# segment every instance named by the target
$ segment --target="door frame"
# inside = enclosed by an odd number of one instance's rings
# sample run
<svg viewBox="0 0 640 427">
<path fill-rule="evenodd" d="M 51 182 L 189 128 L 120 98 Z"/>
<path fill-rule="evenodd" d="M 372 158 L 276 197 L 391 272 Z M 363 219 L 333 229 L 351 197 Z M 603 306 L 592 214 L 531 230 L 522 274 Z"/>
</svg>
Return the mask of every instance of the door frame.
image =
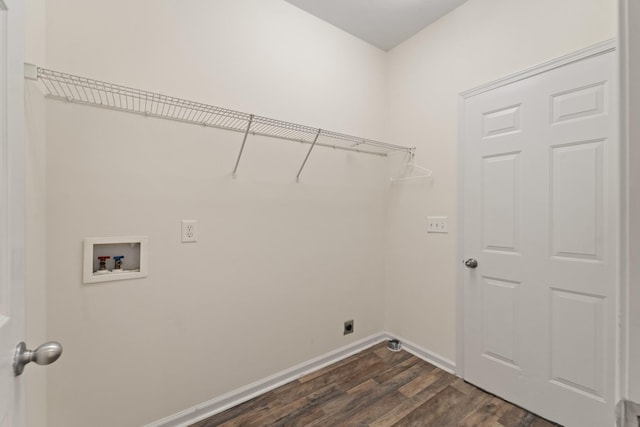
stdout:
<svg viewBox="0 0 640 427">
<path fill-rule="evenodd" d="M 617 46 L 616 39 L 610 39 L 605 41 L 542 63 L 460 93 L 458 99 L 458 136 L 457 147 L 458 153 L 457 166 L 458 170 L 457 175 L 457 241 L 456 296 L 457 300 L 456 309 L 456 375 L 463 378 L 465 373 L 464 364 L 464 275 L 465 269 L 462 261 L 467 257 L 463 250 L 463 243 L 464 231 L 463 224 L 464 214 L 463 191 L 464 180 L 463 151 L 465 139 L 464 130 L 465 104 L 467 99 L 485 92 L 493 90 L 588 58 L 612 52 L 617 52 Z M 615 400 L 618 401 L 620 393 L 620 363 L 616 359 L 616 393 Z M 625 343 L 619 327 L 616 339 L 617 344 L 616 355 Z M 621 280 L 617 279 L 616 292 L 621 296 Z M 625 151 L 621 145 L 621 156 Z M 621 298 L 618 298 L 618 305 L 621 305 Z M 622 312 L 618 306 L 617 315 Z M 624 177 L 620 176 L 619 181 L 624 181 Z M 621 191 L 624 187 L 624 183 L 621 183 Z M 622 251 L 621 258 L 626 254 Z M 618 87 L 613 90 L 618 93 Z M 622 215 L 626 214 L 621 209 Z M 617 276 L 620 277 L 620 270 Z"/>
<path fill-rule="evenodd" d="M 619 307 L 620 341 L 618 360 L 619 366 L 618 372 L 621 401 L 618 408 L 622 426 L 632 425 L 635 418 L 640 416 L 640 363 L 631 364 L 633 360 L 637 360 L 640 353 L 640 339 L 636 338 L 640 321 L 640 314 L 637 303 L 633 303 L 640 295 L 639 287 L 630 285 L 640 281 L 640 266 L 631 257 L 637 254 L 640 246 L 640 227 L 629 219 L 638 214 L 640 191 L 637 186 L 632 187 L 632 183 L 640 181 L 640 173 L 630 165 L 638 165 L 640 158 L 640 151 L 631 141 L 640 138 L 640 123 L 629 119 L 640 112 L 638 102 L 632 102 L 640 93 L 640 80 L 631 77 L 636 75 L 640 65 L 640 26 L 636 24 L 640 15 L 640 7 L 632 0 L 618 0 L 618 35 L 619 45 L 618 56 L 619 70 L 620 150 L 622 158 L 620 163 L 621 173 L 621 190 L 620 283 L 620 296 L 621 302 Z"/>
<path fill-rule="evenodd" d="M 1 208 L 7 216 L 5 220 L 6 232 L 6 241 L 2 243 L 6 252 L 3 260 L 7 271 L 3 273 L 10 284 L 10 319 L 7 325 L 10 329 L 9 340 L 16 339 L 8 344 L 14 349 L 16 344 L 25 337 L 26 330 L 25 247 L 25 214 L 25 169 L 24 77 L 23 68 L 25 49 L 25 2 L 20 0 L 2 0 L 6 30 L 2 47 L 6 61 L 1 64 L 5 69 L 6 86 L 5 103 L 6 113 L 5 134 L 1 149 L 5 151 L 3 177 L 6 181 L 1 184 L 5 193 L 0 201 Z M 13 386 L 13 392 L 10 413 L 12 425 L 19 427 L 26 425 L 26 390 L 24 377 L 14 377 L 10 380 Z M 3 360 L 9 355 L 3 353 Z M 5 352 L 5 342 L 1 346 Z"/>
</svg>

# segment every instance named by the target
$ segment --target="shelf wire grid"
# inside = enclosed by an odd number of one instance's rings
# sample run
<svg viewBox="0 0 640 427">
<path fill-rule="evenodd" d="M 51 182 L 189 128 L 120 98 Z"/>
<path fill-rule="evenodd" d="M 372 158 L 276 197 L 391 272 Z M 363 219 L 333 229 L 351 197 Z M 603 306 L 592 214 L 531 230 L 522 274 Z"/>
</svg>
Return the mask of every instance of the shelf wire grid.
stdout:
<svg viewBox="0 0 640 427">
<path fill-rule="evenodd" d="M 264 117 L 152 92 L 38 67 L 37 76 L 48 96 L 73 102 L 121 111 L 233 131 L 343 150 L 375 155 L 384 156 L 392 152 L 412 153 L 414 149 L 409 147 L 391 144 Z"/>
</svg>

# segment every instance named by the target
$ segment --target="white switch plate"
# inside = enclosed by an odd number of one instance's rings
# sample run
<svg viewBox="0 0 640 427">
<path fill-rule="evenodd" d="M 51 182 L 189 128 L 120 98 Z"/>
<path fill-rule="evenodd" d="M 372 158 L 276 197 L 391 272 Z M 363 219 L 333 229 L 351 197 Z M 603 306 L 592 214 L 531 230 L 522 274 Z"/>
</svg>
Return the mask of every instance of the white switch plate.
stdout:
<svg viewBox="0 0 640 427">
<path fill-rule="evenodd" d="M 181 224 L 182 224 L 182 243 L 189 242 L 197 242 L 197 220 L 182 220 Z"/>
<path fill-rule="evenodd" d="M 428 216 L 427 219 L 427 233 L 448 233 L 448 217 L 444 216 Z"/>
</svg>

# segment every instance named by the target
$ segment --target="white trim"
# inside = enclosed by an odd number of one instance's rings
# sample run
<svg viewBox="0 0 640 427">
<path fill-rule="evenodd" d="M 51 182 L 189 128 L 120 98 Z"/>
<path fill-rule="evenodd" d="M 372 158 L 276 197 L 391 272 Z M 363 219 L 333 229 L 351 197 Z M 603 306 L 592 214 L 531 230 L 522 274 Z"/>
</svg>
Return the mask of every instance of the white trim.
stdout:
<svg viewBox="0 0 640 427">
<path fill-rule="evenodd" d="M 387 340 L 392 338 L 399 340 L 401 345 L 401 349 L 449 373 L 454 374 L 456 373 L 456 363 L 436 353 L 418 346 L 418 345 L 399 336 L 385 332 L 384 334 Z"/>
<path fill-rule="evenodd" d="M 619 199 L 619 258 L 618 262 L 619 272 L 619 283 L 617 293 L 617 303 L 618 327 L 617 331 L 616 388 L 616 401 L 629 398 L 629 384 L 628 345 L 629 341 L 628 330 L 628 314 L 629 307 L 628 278 L 629 274 L 628 265 L 629 241 L 628 234 L 630 229 L 629 224 L 629 178 L 628 174 L 629 166 L 628 161 L 629 157 L 628 138 L 629 109 L 627 92 L 628 88 L 628 51 L 627 28 L 628 24 L 626 20 L 627 4 L 621 0 L 619 10 L 619 29 L 618 64 L 619 126 Z"/>
<path fill-rule="evenodd" d="M 616 50 L 616 39 L 610 39 L 599 43 L 539 64 L 515 73 L 463 92 L 459 95 L 465 98 L 472 97 L 488 91 L 520 81 L 578 61 L 610 52 Z"/>
<path fill-rule="evenodd" d="M 616 38 L 607 40 L 526 69 L 465 91 L 459 94 L 458 119 L 458 207 L 458 226 L 457 255 L 459 260 L 464 259 L 463 246 L 463 237 L 464 233 L 463 226 L 463 194 L 462 190 L 464 169 L 462 164 L 464 141 L 464 116 L 466 99 L 552 70 L 573 63 L 617 50 Z M 463 268 L 461 264 L 457 266 L 457 299 L 456 309 L 457 327 L 455 367 L 457 376 L 464 377 L 464 304 Z"/>
<path fill-rule="evenodd" d="M 323 355 L 302 363 L 258 381 L 235 390 L 155 422 L 146 425 L 145 427 L 185 427 L 214 415 L 299 378 L 357 353 L 387 339 L 388 334 L 381 333 L 375 334 Z"/>
<path fill-rule="evenodd" d="M 630 225 L 629 204 L 630 200 L 629 181 L 629 99 L 628 94 L 629 86 L 629 6 L 626 0 L 619 0 L 618 33 L 619 44 L 618 49 L 619 83 L 618 89 L 619 97 L 619 114 L 620 190 L 620 269 L 618 303 L 619 328 L 618 333 L 618 368 L 617 377 L 619 381 L 616 399 L 625 399 L 629 397 L 630 388 L 629 379 L 630 372 L 629 359 L 629 312 L 630 308 L 629 287 L 629 239 Z"/>
<path fill-rule="evenodd" d="M 258 381 L 225 394 L 155 422 L 146 425 L 143 427 L 185 427 L 219 413 L 315 371 L 339 361 L 389 339 L 394 338 L 399 340 L 403 350 L 449 373 L 455 373 L 455 363 L 448 359 L 402 338 L 387 332 L 380 332 L 323 355 L 302 363 Z"/>
<path fill-rule="evenodd" d="M 464 311 L 463 262 L 464 258 L 463 245 L 464 228 L 463 217 L 464 208 L 463 191 L 464 174 L 463 161 L 464 126 L 465 108 L 465 99 L 461 94 L 458 98 L 458 133 L 457 156 L 457 244 L 456 252 L 457 256 L 456 269 L 456 296 L 457 300 L 456 309 L 456 350 L 455 357 L 457 370 L 456 373 L 459 377 L 464 377 Z"/>
</svg>

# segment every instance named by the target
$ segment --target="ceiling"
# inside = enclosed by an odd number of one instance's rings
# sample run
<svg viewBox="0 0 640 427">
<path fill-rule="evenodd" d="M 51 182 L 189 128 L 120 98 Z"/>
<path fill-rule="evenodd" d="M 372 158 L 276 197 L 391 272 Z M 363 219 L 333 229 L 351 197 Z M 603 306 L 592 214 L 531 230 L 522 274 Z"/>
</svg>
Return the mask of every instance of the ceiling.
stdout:
<svg viewBox="0 0 640 427">
<path fill-rule="evenodd" d="M 383 50 L 388 51 L 404 41 L 466 1 L 467 0 L 285 0 L 290 3 L 323 20 Z"/>
</svg>

